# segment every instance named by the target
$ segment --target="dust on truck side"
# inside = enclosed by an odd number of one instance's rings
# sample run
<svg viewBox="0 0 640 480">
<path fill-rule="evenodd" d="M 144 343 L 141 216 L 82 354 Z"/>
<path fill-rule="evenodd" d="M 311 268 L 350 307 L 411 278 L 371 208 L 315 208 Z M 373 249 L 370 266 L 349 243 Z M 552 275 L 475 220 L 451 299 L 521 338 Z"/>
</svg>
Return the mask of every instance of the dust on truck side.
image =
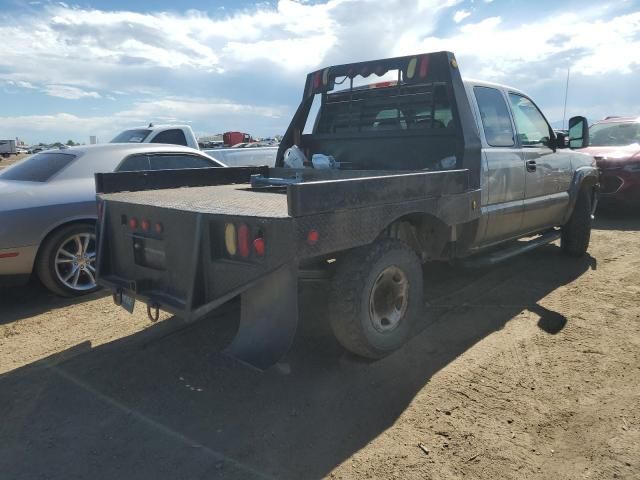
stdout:
<svg viewBox="0 0 640 480">
<path fill-rule="evenodd" d="M 565 148 L 565 139 L 556 137 L 541 112 L 525 94 L 509 87 L 462 80 L 453 53 L 441 52 L 328 67 L 308 75 L 302 100 L 280 145 L 275 168 L 253 167 L 97 174 L 96 181 L 100 211 L 97 271 L 99 284 L 111 289 L 117 302 L 131 307 L 135 299 L 195 321 L 230 299 L 241 295 L 241 319 L 238 332 L 226 353 L 262 369 L 278 361 L 290 347 L 298 321 L 298 281 L 318 277 L 330 282 L 329 321 L 339 342 L 355 354 L 378 359 L 399 348 L 410 336 L 423 304 L 422 264 L 434 259 L 489 264 L 561 237 L 563 251 L 576 256 L 586 252 L 597 195 L 598 176 L 593 158 Z M 578 149 L 588 142 L 588 130 L 583 116 L 571 119 L 570 145 Z M 396 79 L 358 87 L 370 75 Z"/>
</svg>

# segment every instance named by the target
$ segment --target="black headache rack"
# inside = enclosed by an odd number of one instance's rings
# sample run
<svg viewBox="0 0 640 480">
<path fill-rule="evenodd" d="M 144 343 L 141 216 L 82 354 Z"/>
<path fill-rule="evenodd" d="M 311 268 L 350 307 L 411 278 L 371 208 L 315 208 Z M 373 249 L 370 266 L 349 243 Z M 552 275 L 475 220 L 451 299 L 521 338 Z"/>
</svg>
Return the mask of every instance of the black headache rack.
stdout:
<svg viewBox="0 0 640 480">
<path fill-rule="evenodd" d="M 284 165 L 284 152 L 293 145 L 299 145 L 310 160 L 312 154 L 321 153 L 334 156 L 337 161 L 353 165 L 366 164 L 367 168 L 421 170 L 427 168 L 434 170 L 438 160 L 455 158 L 455 169 L 469 170 L 469 185 L 477 189 L 480 185 L 481 145 L 473 115 L 455 57 L 452 52 L 436 52 L 409 56 L 375 60 L 327 67 L 311 73 L 307 76 L 303 98 L 284 136 L 277 154 L 276 166 Z M 396 128 L 376 128 L 384 125 L 372 125 L 371 109 L 377 104 L 388 111 L 397 110 Z M 365 87 L 354 87 L 354 79 L 388 76 L 393 72 L 398 78 Z M 319 111 L 312 133 L 307 133 L 308 118 L 316 97 L 321 99 Z M 444 125 L 435 119 L 435 113 L 438 102 L 447 107 L 451 119 Z M 421 112 L 411 111 L 410 105 L 421 103 L 424 107 Z M 339 115 L 341 120 L 334 119 L 327 124 L 327 116 Z M 378 123 L 391 121 L 391 118 L 378 118 Z"/>
</svg>

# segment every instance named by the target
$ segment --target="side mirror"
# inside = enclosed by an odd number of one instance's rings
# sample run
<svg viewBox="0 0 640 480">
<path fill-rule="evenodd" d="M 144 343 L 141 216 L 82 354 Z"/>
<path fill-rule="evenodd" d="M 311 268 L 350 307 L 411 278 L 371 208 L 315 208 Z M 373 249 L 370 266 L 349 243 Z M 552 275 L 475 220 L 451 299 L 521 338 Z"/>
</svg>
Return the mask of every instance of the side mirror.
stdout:
<svg viewBox="0 0 640 480">
<path fill-rule="evenodd" d="M 578 116 L 569 118 L 569 148 L 573 149 L 589 147 L 589 130 L 586 118 L 581 116 Z"/>
<path fill-rule="evenodd" d="M 556 148 L 560 148 L 561 149 L 566 148 L 570 145 L 568 145 L 569 139 L 567 135 L 565 133 L 561 132 L 554 132 L 555 136 L 555 140 L 554 144 Z"/>
</svg>

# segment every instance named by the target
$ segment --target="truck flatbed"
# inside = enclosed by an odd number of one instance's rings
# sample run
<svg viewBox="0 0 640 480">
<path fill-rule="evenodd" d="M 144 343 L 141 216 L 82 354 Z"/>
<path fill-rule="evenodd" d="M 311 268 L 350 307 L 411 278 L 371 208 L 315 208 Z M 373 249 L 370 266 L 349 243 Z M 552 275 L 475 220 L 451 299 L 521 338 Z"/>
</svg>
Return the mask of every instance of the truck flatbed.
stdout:
<svg viewBox="0 0 640 480">
<path fill-rule="evenodd" d="M 147 205 L 145 206 L 189 212 L 208 214 L 271 218 L 284 218 L 289 217 L 286 191 L 272 190 L 251 190 L 250 184 L 232 184 L 227 185 L 188 187 L 160 190 L 153 190 L 115 193 L 102 196 L 104 200 L 117 202 Z"/>
</svg>

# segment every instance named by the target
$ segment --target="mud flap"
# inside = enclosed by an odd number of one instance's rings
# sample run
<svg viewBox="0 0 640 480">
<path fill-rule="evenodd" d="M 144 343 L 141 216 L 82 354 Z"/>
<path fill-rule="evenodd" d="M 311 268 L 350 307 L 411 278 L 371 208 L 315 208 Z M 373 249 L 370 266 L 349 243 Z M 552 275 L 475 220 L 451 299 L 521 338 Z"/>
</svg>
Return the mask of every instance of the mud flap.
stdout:
<svg viewBox="0 0 640 480">
<path fill-rule="evenodd" d="M 261 370 L 265 370 L 279 361 L 291 347 L 298 323 L 297 267 L 288 263 L 263 278 L 254 286 L 241 295 L 241 315 L 239 327 L 235 337 L 230 345 L 225 349 L 224 353 L 242 362 Z"/>
</svg>

